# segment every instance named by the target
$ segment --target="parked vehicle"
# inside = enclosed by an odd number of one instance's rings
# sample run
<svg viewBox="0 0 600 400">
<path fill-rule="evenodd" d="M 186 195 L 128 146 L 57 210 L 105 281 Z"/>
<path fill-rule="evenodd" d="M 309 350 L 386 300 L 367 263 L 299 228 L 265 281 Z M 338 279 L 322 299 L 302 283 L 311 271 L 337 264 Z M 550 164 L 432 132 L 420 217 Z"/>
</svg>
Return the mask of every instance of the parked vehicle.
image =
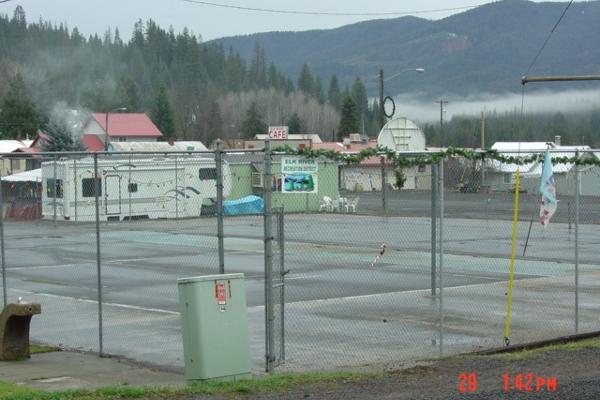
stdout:
<svg viewBox="0 0 600 400">
<path fill-rule="evenodd" d="M 73 221 L 95 221 L 95 207 L 96 185 L 98 190 L 100 216 L 101 220 L 115 221 L 133 219 L 179 218 L 200 216 L 205 200 L 216 199 L 216 173 L 215 162 L 212 158 L 189 155 L 172 158 L 144 158 L 130 159 L 117 156 L 98 160 L 98 177 L 94 172 L 94 162 L 92 158 L 63 160 L 42 162 L 42 215 L 44 219 L 61 219 Z M 230 171 L 228 164 L 223 162 L 224 197 L 228 197 L 231 187 Z"/>
</svg>

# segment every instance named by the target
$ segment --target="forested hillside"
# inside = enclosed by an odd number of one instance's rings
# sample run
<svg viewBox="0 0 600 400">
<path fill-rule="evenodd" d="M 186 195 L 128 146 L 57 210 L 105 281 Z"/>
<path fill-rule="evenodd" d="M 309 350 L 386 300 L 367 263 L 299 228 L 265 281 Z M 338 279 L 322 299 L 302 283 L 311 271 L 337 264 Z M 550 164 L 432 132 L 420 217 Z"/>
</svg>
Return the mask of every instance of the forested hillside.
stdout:
<svg viewBox="0 0 600 400">
<path fill-rule="evenodd" d="M 177 33 L 159 26 L 153 20 L 136 22 L 132 38 L 122 38 L 118 30 L 105 32 L 102 36 L 83 37 L 77 28 L 45 21 L 29 22 L 23 8 L 17 7 L 11 16 L 0 16 L 0 107 L 5 106 L 0 115 L 0 130 L 3 138 L 31 136 L 35 131 L 25 124 L 36 120 L 42 125 L 59 110 L 79 109 L 104 112 L 125 106 L 129 112 L 146 111 L 155 118 L 170 118 L 174 123 L 155 121 L 167 136 L 190 140 L 202 140 L 209 143 L 216 137 L 247 137 L 257 132 L 250 132 L 244 124 L 250 104 L 256 103 L 254 109 L 263 124 L 286 124 L 293 115 L 298 129 L 315 131 L 324 130 L 331 132 L 337 128 L 340 114 L 321 97 L 297 92 L 295 82 L 285 76 L 269 61 L 263 49 L 257 46 L 250 61 L 246 61 L 238 54 L 218 43 L 204 43 L 187 29 Z M 24 118 L 25 122 L 14 117 L 31 103 L 36 116 Z M 265 91 L 282 100 L 277 105 L 266 101 Z M 307 70 L 313 88 L 312 75 Z"/>
<path fill-rule="evenodd" d="M 567 2 L 534 2 L 522 0 L 504 0 L 493 2 L 436 21 L 412 17 L 366 21 L 333 29 L 296 32 L 272 32 L 223 38 L 216 41 L 239 52 L 244 57 L 249 57 L 256 42 L 260 43 L 284 73 L 291 76 L 298 76 L 303 63 L 307 62 L 316 75 L 326 79 L 336 73 L 342 85 L 352 83 L 357 75 L 362 77 L 371 96 L 376 96 L 378 88 L 377 75 L 380 68 L 384 68 L 388 77 L 406 68 L 424 67 L 426 71 L 424 75 L 406 73 L 386 83 L 387 94 L 411 93 L 430 99 L 440 96 L 462 96 L 486 93 L 519 92 L 521 78 L 557 20 L 565 9 Z M 563 74 L 600 74 L 600 49 L 593 39 L 600 36 L 600 1 L 585 1 L 572 4 L 531 72 L 540 75 Z M 588 87 L 584 84 L 568 84 L 567 88 Z M 553 85 L 562 88 L 566 85 Z"/>
</svg>

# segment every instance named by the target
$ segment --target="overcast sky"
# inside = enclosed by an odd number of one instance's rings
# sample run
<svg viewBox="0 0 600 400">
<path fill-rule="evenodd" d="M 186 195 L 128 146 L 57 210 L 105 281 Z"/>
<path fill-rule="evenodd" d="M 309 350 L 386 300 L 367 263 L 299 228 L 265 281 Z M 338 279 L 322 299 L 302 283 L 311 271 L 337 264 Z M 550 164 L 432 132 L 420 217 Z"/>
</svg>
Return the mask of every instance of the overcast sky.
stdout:
<svg viewBox="0 0 600 400">
<path fill-rule="evenodd" d="M 311 29 L 323 29 L 336 27 L 364 20 L 396 17 L 401 15 L 389 16 L 347 16 L 295 15 L 247 11 L 199 4 L 193 4 L 184 0 L 13 0 L 6 3 L 0 3 L 0 13 L 11 14 L 18 4 L 24 7 L 29 22 L 40 18 L 56 22 L 66 22 L 70 28 L 77 26 L 83 34 L 104 33 L 107 27 L 118 27 L 124 40 L 129 40 L 134 22 L 139 19 L 153 19 L 165 28 L 172 25 L 178 32 L 186 26 L 205 40 L 234 35 L 280 30 L 295 31 Z M 430 12 L 413 14 L 424 18 L 438 19 L 463 10 L 447 10 L 490 3 L 486 0 L 430 0 L 408 1 L 370 0 L 305 0 L 301 1 L 279 0 L 208 0 L 211 2 L 243 7 L 318 12 L 355 13 L 412 13 L 416 11 L 422 11 L 446 9 L 447 11 Z"/>
</svg>

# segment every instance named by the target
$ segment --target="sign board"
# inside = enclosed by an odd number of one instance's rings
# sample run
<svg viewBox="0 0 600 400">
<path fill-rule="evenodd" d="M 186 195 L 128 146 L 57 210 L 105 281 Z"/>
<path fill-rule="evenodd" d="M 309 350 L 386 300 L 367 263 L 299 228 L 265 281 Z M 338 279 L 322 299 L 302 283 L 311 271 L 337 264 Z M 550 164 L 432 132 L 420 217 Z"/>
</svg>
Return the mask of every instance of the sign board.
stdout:
<svg viewBox="0 0 600 400">
<path fill-rule="evenodd" d="M 282 157 L 281 161 L 283 181 L 282 188 L 282 193 L 317 193 L 318 189 L 318 164 L 317 160 L 297 157 Z"/>
<path fill-rule="evenodd" d="M 226 287 L 224 283 L 215 283 L 215 297 L 216 295 L 218 305 L 226 305 L 227 303 L 227 298 Z"/>
<path fill-rule="evenodd" d="M 280 140 L 287 139 L 288 139 L 288 126 L 269 126 L 268 131 L 268 135 L 270 139 Z"/>
</svg>

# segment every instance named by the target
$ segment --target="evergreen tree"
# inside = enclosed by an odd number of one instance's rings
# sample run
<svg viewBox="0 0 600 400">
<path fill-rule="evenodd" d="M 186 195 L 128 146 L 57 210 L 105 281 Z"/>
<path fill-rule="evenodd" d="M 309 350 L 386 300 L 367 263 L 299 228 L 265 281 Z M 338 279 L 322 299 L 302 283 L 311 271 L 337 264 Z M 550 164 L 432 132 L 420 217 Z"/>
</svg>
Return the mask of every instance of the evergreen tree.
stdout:
<svg viewBox="0 0 600 400">
<path fill-rule="evenodd" d="M 333 75 L 331 78 L 328 91 L 328 100 L 329 104 L 339 111 L 341 109 L 342 97 L 341 91 L 339 85 L 338 79 L 336 75 Z"/>
<path fill-rule="evenodd" d="M 246 117 L 242 124 L 242 132 L 246 138 L 251 138 L 261 134 L 268 134 L 268 125 L 264 122 L 264 118 L 256 102 L 252 102 L 250 106 L 246 112 Z"/>
<path fill-rule="evenodd" d="M 298 114 L 297 113 L 293 113 L 291 117 L 289 119 L 287 123 L 288 127 L 288 133 L 291 134 L 299 134 L 306 133 L 302 122 Z"/>
<path fill-rule="evenodd" d="M 124 78 L 119 81 L 117 89 L 116 99 L 118 104 L 119 104 L 126 108 L 130 112 L 138 112 L 142 111 L 141 99 L 139 93 L 137 86 L 134 81 L 130 78 Z"/>
<path fill-rule="evenodd" d="M 3 139 L 24 139 L 27 137 L 34 137 L 41 125 L 41 119 L 38 114 L 32 101 L 29 99 L 23 77 L 18 73 L 10 83 L 9 90 L 3 102 L 0 112 L 0 131 Z"/>
<path fill-rule="evenodd" d="M 252 58 L 250 72 L 251 79 L 253 80 L 253 85 L 263 88 L 267 86 L 267 76 L 266 57 L 264 49 L 258 42 L 256 42 L 252 53 Z"/>
<path fill-rule="evenodd" d="M 314 78 L 307 64 L 303 64 L 298 81 L 298 85 L 297 86 L 298 90 L 303 92 L 307 95 L 314 95 L 314 84 L 315 86 Z"/>
<path fill-rule="evenodd" d="M 71 131 L 65 122 L 56 118 L 52 118 L 45 128 L 48 137 L 48 141 L 42 144 L 42 150 L 50 152 L 77 151 L 83 150 L 83 147 L 80 141 L 73 138 Z"/>
<path fill-rule="evenodd" d="M 206 134 L 204 140 L 204 144 L 208 147 L 212 141 L 223 136 L 223 123 L 222 119 L 219 105 L 217 101 L 212 101 L 210 106 L 210 110 L 207 119 L 207 127 Z"/>
<path fill-rule="evenodd" d="M 168 98 L 167 93 L 164 87 L 161 87 L 158 92 L 152 112 L 151 117 L 152 120 L 162 133 L 165 139 L 173 138 L 177 137 L 175 125 L 175 117 Z"/>
<path fill-rule="evenodd" d="M 353 133 L 357 133 L 359 130 L 359 120 L 356 105 L 352 97 L 348 95 L 343 101 L 340 124 L 338 130 L 337 134 L 340 141 L 349 134 Z"/>
<path fill-rule="evenodd" d="M 319 101 L 320 105 L 325 103 L 325 96 L 323 87 L 321 79 L 318 77 L 316 77 L 314 85 L 314 94 L 315 98 Z"/>
<path fill-rule="evenodd" d="M 356 105 L 357 112 L 359 119 L 359 125 L 364 125 L 366 121 L 366 116 L 368 108 L 368 97 L 365 86 L 362 82 L 358 76 L 353 85 L 351 90 L 353 99 Z"/>
</svg>

